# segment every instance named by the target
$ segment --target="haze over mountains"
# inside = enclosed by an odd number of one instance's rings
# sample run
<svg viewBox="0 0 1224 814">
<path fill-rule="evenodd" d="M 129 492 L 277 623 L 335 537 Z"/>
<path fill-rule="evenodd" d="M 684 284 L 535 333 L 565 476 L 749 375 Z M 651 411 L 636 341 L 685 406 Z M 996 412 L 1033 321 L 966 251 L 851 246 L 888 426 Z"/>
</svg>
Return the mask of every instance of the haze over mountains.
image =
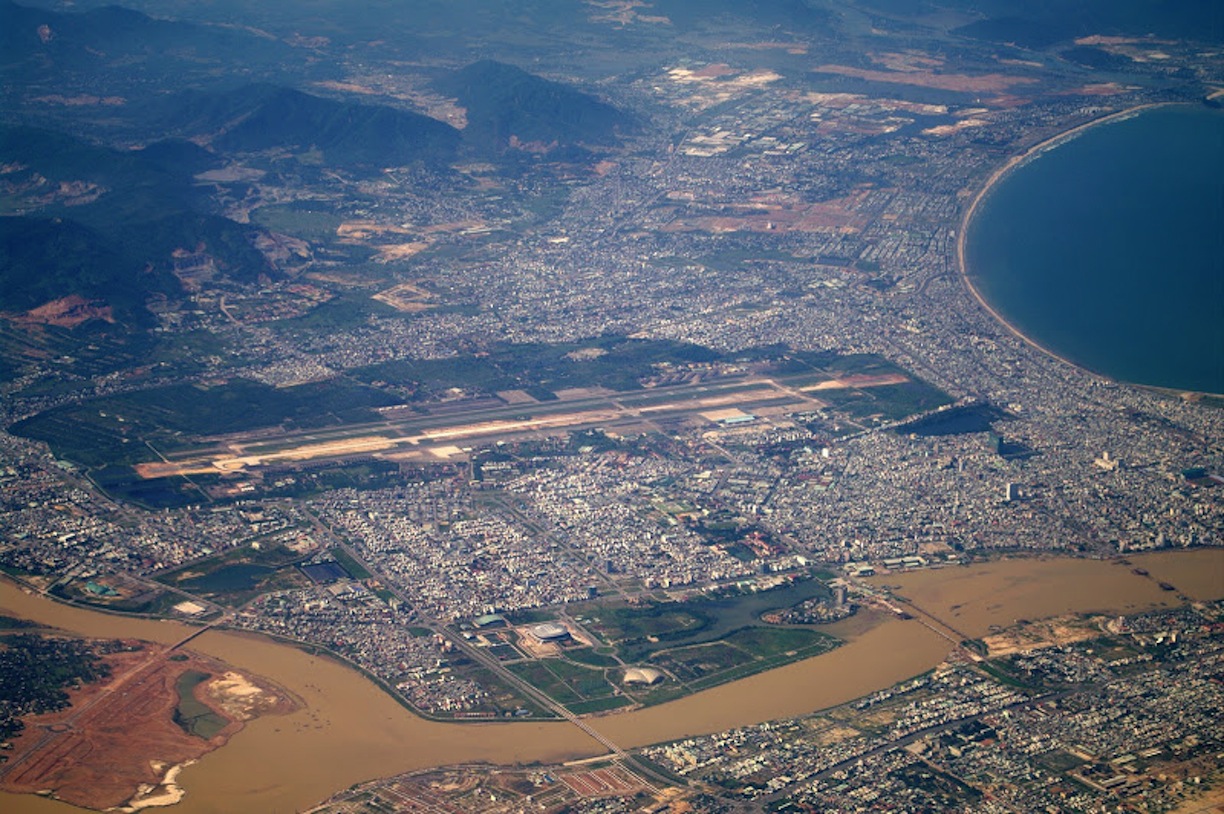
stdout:
<svg viewBox="0 0 1224 814">
<path fill-rule="evenodd" d="M 1039 48 L 1091 35 L 1137 36 L 1151 34 L 1161 37 L 1192 38 L 1219 42 L 1224 36 L 1224 8 L 1209 0 L 1188 0 L 1184 2 L 1168 2 L 1164 0 L 1087 0 L 1071 4 L 1052 0 L 1040 0 L 1018 4 L 1004 0 L 988 0 L 981 2 L 954 0 L 949 6 L 975 11 L 986 16 L 983 20 L 957 29 L 963 35 Z"/>
<path fill-rule="evenodd" d="M 638 126 L 634 118 L 582 91 L 488 59 L 454 71 L 435 71 L 437 92 L 455 97 L 468 112 L 465 132 L 384 97 L 334 98 L 266 81 L 242 82 L 297 69 L 299 80 L 310 77 L 309 50 L 244 27 L 163 20 L 117 6 L 65 13 L 4 2 L 0 3 L 0 71 L 21 119 L 53 128 L 81 120 L 85 132 L 123 144 L 120 149 L 59 133 L 13 124 L 0 131 L 0 162 L 8 168 L 2 180 L 6 203 L 0 225 L 0 310 L 25 311 L 73 294 L 109 306 L 112 320 L 144 322 L 142 302 L 151 295 L 173 295 L 194 284 L 193 274 L 248 283 L 275 270 L 253 245 L 259 229 L 225 218 L 194 175 L 255 154 L 279 167 L 329 167 L 359 174 L 377 174 L 387 167 L 414 165 L 444 173 L 463 154 L 494 158 L 521 145 L 552 151 L 612 144 Z"/>
<path fill-rule="evenodd" d="M 163 115 L 166 129 L 203 140 L 220 153 L 237 153 L 270 150 L 321 150 L 321 162 L 334 166 L 377 168 L 407 164 L 417 161 L 442 164 L 454 158 L 459 142 L 459 133 L 448 125 L 423 115 L 381 105 L 337 101 L 307 94 L 290 88 L 266 84 L 244 86 L 228 92 L 187 91 L 169 102 Z"/>
<path fill-rule="evenodd" d="M 194 254 L 201 263 L 213 263 L 217 274 L 252 282 L 267 266 L 251 244 L 252 229 L 210 212 L 211 207 L 201 190 L 192 185 L 191 174 L 216 164 L 216 158 L 188 142 L 160 142 L 143 151 L 120 151 L 84 142 L 66 135 L 32 128 L 4 127 L 0 129 L 0 152 L 7 169 L 2 182 L 10 215 L 0 219 L 0 310 L 28 310 L 69 294 L 99 299 L 114 307 L 120 318 L 137 318 L 149 294 L 174 292 L 179 286 L 172 273 Z"/>
<path fill-rule="evenodd" d="M 41 7 L 0 0 L 0 78 L 5 86 L 0 162 L 10 169 L 3 175 L 3 280 L 0 308 L 23 311 L 68 294 L 104 299 L 121 315 L 139 314 L 148 295 L 175 295 L 199 273 L 247 283 L 278 272 L 275 262 L 255 248 L 261 226 L 244 222 L 250 178 L 331 171 L 374 178 L 390 167 L 413 167 L 434 179 L 452 176 L 457 161 L 488 161 L 506 167 L 543 160 L 588 167 L 670 111 L 628 108 L 592 83 L 560 79 L 583 74 L 586 60 L 599 60 L 602 75 L 633 70 L 620 52 L 656 50 L 670 38 L 743 27 L 780 42 L 800 37 L 821 44 L 830 53 L 861 54 L 852 42 L 872 29 L 946 27 L 967 42 L 987 40 L 1015 56 L 1027 48 L 1048 50 L 1080 65 L 1123 71 L 1127 59 L 1071 40 L 1086 33 L 1195 35 L 1221 40 L 1221 10 L 1213 3 L 1146 0 L 1013 3 L 952 0 L 940 4 L 871 0 L 849 5 L 813 0 L 755 0 L 751 2 L 666 0 L 616 11 L 607 5 L 546 0 L 507 4 L 470 0 L 348 5 L 325 0 L 286 4 L 131 0 L 131 9 L 93 0 Z M 757 57 L 776 72 L 811 70 L 782 52 L 765 49 Z M 407 89 L 370 66 L 387 59 L 412 78 Z M 829 76 L 821 88 L 854 91 L 861 79 Z M 910 87 L 900 92 L 921 101 L 941 101 L 947 93 Z M 225 166 L 238 167 L 203 181 L 195 176 Z"/>
<path fill-rule="evenodd" d="M 636 130 L 637 124 L 632 117 L 592 96 L 560 83 L 540 78 L 514 66 L 490 60 L 482 60 L 437 80 L 433 85 L 444 95 L 455 97 L 466 112 L 465 141 L 479 149 L 499 151 L 514 143 L 535 143 L 546 149 L 550 145 L 606 145 L 618 142 L 621 136 Z"/>
<path fill-rule="evenodd" d="M 0 0 L 0 70 L 6 79 L 19 77 L 37 89 L 53 93 L 59 83 L 84 83 L 105 91 L 107 83 L 138 81 L 145 90 L 176 87 L 196 76 L 245 74 L 266 75 L 280 74 L 283 65 L 293 65 L 292 48 L 272 37 L 261 36 L 249 30 L 219 25 L 206 25 L 154 18 L 134 9 L 108 4 L 84 11 L 59 12 Z"/>
</svg>

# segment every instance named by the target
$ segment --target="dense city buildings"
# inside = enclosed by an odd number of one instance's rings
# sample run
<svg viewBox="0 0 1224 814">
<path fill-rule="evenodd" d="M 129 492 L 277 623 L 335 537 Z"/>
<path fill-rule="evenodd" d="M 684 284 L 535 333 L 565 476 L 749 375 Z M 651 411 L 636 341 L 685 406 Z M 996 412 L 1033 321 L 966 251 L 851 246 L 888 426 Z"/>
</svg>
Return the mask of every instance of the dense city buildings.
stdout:
<svg viewBox="0 0 1224 814">
<path fill-rule="evenodd" d="M 1220 599 L 1159 583 L 1176 607 L 1153 613 L 1084 613 L 1067 623 L 1083 635 L 1005 651 L 954 629 L 876 579 L 1022 557 L 1124 558 L 1145 552 L 1224 547 L 1224 417 L 1219 396 L 1120 383 L 1051 355 L 1003 324 L 974 290 L 963 247 L 969 218 L 989 185 L 1080 127 L 1151 107 L 1203 105 L 1224 81 L 1223 52 L 1189 37 L 1080 37 L 1073 54 L 899 24 L 890 13 L 840 18 L 857 40 L 769 27 L 730 32 L 714 22 L 672 40 L 640 3 L 589 3 L 581 25 L 637 40 L 640 59 L 594 44 L 590 65 L 567 49 L 541 52 L 536 69 L 556 84 L 583 88 L 624 114 L 607 140 L 513 137 L 491 154 L 470 143 L 438 147 L 443 157 L 366 165 L 341 162 L 324 134 L 298 147 L 240 141 L 241 129 L 193 132 L 207 117 L 166 130 L 216 151 L 188 184 L 215 216 L 247 228 L 259 268 L 238 275 L 211 237 L 169 253 L 168 284 L 142 294 L 137 329 L 95 294 L 50 309 L 6 307 L 0 332 L 0 567 L 16 586 L 85 607 L 260 634 L 344 661 L 416 713 L 441 721 L 542 720 L 599 735 L 600 716 L 647 708 L 836 650 L 882 620 L 918 618 L 953 650 L 929 671 L 835 708 L 627 750 L 600 735 L 608 765 L 437 769 L 358 786 L 325 803 L 323 811 L 737 811 L 1168 811 L 1219 779 Z M 294 36 L 291 47 L 329 55 L 308 86 L 331 101 L 360 99 L 480 130 L 479 107 L 434 82 L 464 62 L 435 55 L 420 62 Z M 62 216 L 105 197 L 105 186 L 55 170 L 0 140 L 5 214 Z M 140 154 L 133 124 L 76 114 L 89 136 Z M 21 96 L 21 116 L 52 102 Z"/>
</svg>

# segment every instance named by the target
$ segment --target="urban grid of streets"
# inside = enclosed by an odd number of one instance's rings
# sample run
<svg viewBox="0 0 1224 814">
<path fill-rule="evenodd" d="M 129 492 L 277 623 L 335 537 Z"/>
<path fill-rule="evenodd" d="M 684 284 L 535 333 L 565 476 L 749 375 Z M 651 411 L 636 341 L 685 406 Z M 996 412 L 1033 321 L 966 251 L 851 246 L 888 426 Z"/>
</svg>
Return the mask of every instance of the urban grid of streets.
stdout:
<svg viewBox="0 0 1224 814">
<path fill-rule="evenodd" d="M 879 354 L 964 403 L 993 405 L 1007 414 L 1001 432 L 1036 455 L 1006 460 L 979 434 L 924 437 L 900 434 L 867 417 L 848 434 L 835 408 L 808 415 L 764 415 L 747 424 L 674 427 L 575 453 L 563 439 L 533 438 L 478 482 L 464 461 L 428 466 L 392 489 L 331 491 L 303 501 L 254 500 L 147 513 L 113 502 L 39 445 L 5 433 L 0 482 L 0 562 L 44 585 L 119 575 L 137 585 L 228 548 L 282 545 L 326 559 L 337 546 L 369 571 L 387 599 L 362 581 L 286 587 L 233 608 L 228 624 L 325 646 L 364 668 L 425 713 L 445 715 L 485 709 L 490 688 L 445 666 L 456 649 L 484 659 L 453 627 L 484 613 L 562 607 L 590 594 L 685 593 L 725 584 L 912 555 L 940 563 L 1004 552 L 1110 554 L 1221 543 L 1221 490 L 1187 484 L 1183 471 L 1221 472 L 1224 416 L 1197 401 L 1117 384 L 1050 358 L 1006 331 L 965 291 L 956 243 L 971 196 L 1010 155 L 1075 126 L 1140 105 L 1191 100 L 1183 92 L 1124 88 L 1035 95 L 1019 106 L 990 103 L 954 110 L 965 126 L 924 133 L 905 126 L 916 105 L 878 95 L 808 93 L 779 86 L 772 79 L 736 84 L 672 70 L 615 90 L 673 104 L 674 120 L 577 184 L 547 227 L 502 243 L 473 264 L 425 260 L 413 273 L 429 278 L 453 309 L 425 310 L 409 319 L 376 315 L 333 333 L 305 336 L 275 329 L 258 298 L 293 298 L 284 290 L 198 293 L 191 307 L 163 314 L 163 333 L 207 329 L 235 350 L 197 379 L 236 375 L 273 384 L 316 380 L 387 360 L 444 358 L 495 342 L 563 342 L 610 334 L 691 342 L 727 353 L 781 343 L 797 350 Z M 771 800 L 792 792 L 816 808 L 871 809 L 845 761 L 856 760 L 856 773 L 914 789 L 914 772 L 952 784 L 929 794 L 965 794 L 951 779 L 1033 771 L 1024 760 L 1046 736 L 1089 768 L 1130 756 L 1137 746 L 1081 744 L 1111 716 L 1152 733 L 1141 748 L 1175 751 L 1187 736 L 1158 730 L 1166 683 L 1182 711 L 1219 709 L 1218 674 L 1218 639 L 1197 635 L 1219 619 L 1205 610 L 1168 624 L 1185 635 L 1158 669 L 1131 672 L 1089 661 L 1068 687 L 1030 699 L 960 663 L 892 693 L 888 726 L 829 739 L 790 737 L 837 725 L 828 718 L 756 727 L 646 751 L 651 760 L 676 775 L 733 778 L 772 776 L 752 793 Z M 512 204 L 469 197 L 442 201 L 388 190 L 385 201 L 351 213 L 355 218 L 508 224 Z M 726 512 L 767 532 L 781 544 L 739 559 L 659 509 L 664 504 Z M 50 364 L 4 387 L 4 424 L 54 405 L 55 397 L 25 398 L 23 388 L 61 375 Z M 1219 79 L 1221 57 L 1169 44 L 1166 63 Z M 1058 804 L 1095 811 L 1112 775 L 1088 777 Z M 122 392 L 122 376 L 75 382 L 73 398 Z M 735 375 L 735 362 L 685 365 L 678 374 L 697 378 Z M 1013 811 L 1027 803 L 1002 796 L 972 810 Z M 342 199 L 347 181 L 310 193 Z M 182 590 L 180 599 L 212 609 L 209 599 Z M 1010 752 L 977 748 L 986 739 L 1006 743 Z M 807 771 L 783 776 L 801 752 Z M 931 715 L 932 697 L 951 711 Z"/>
</svg>

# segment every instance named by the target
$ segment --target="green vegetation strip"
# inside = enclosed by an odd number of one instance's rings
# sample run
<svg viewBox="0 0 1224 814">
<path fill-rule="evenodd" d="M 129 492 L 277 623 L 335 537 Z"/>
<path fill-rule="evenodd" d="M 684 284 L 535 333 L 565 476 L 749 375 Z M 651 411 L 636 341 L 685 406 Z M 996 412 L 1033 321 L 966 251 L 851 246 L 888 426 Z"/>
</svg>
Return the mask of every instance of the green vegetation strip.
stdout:
<svg viewBox="0 0 1224 814">
<path fill-rule="evenodd" d="M 608 711 L 630 705 L 633 701 L 623 696 L 611 696 L 567 705 L 568 710 L 577 715 L 589 714 Z"/>
<path fill-rule="evenodd" d="M 651 659 L 676 673 L 694 691 L 705 689 L 827 652 L 840 645 L 840 641 L 828 635 L 805 629 L 750 627 L 735 631 L 719 641 L 659 652 Z"/>
<path fill-rule="evenodd" d="M 342 548 L 336 547 L 331 550 L 331 554 L 335 559 L 354 579 L 363 580 L 370 578 L 371 576 L 370 572 L 362 566 L 350 555 Z"/>
<path fill-rule="evenodd" d="M 618 664 L 617 660 L 611 656 L 602 654 L 589 649 L 582 649 L 566 653 L 565 657 L 572 662 L 589 666 L 605 668 L 616 667 Z"/>
</svg>

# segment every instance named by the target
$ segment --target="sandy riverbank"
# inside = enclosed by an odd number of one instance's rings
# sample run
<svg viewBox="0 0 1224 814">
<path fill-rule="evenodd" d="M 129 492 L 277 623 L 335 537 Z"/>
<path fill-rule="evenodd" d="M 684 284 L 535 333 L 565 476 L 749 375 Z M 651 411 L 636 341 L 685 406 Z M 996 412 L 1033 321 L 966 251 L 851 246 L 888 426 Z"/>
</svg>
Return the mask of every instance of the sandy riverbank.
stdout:
<svg viewBox="0 0 1224 814">
<path fill-rule="evenodd" d="M 127 805 L 118 809 L 126 814 L 130 814 L 146 808 L 171 806 L 176 804 L 183 799 L 185 792 L 177 783 L 178 776 L 184 767 L 195 761 L 188 761 L 182 764 L 173 765 L 167 771 L 161 783 L 157 786 L 147 785 L 141 786 L 137 795 L 130 800 Z"/>
<path fill-rule="evenodd" d="M 252 634 L 212 630 L 193 640 L 192 647 L 250 674 L 268 677 L 303 702 L 293 714 L 254 719 L 223 748 L 209 753 L 175 779 L 186 794 L 172 809 L 177 814 L 224 814 L 240 800 L 247 811 L 286 812 L 301 810 L 347 786 L 376 777 L 449 764 L 559 762 L 604 753 L 604 749 L 576 727 L 557 722 L 437 723 L 416 717 L 352 668 Z M 1132 555 L 1127 562 L 1056 557 L 999 560 L 960 567 L 872 577 L 965 638 L 975 638 L 1026 620 L 1083 613 L 1112 615 L 1179 606 L 1187 599 L 1212 602 L 1224 592 L 1224 548 Z M 828 628 L 847 643 L 822 655 L 654 707 L 591 719 L 600 732 L 626 748 L 807 714 L 857 698 L 934 667 L 946 656 L 952 644 L 914 620 L 860 614 Z M 86 635 L 125 635 L 177 641 L 187 629 L 177 623 L 115 617 L 53 603 L 0 582 L 0 606 L 6 613 Z M 0 808 L 34 814 L 66 814 L 79 810 L 38 796 L 0 794 Z M 1172 583 L 1174 592 L 1161 588 L 1159 582 Z"/>
</svg>

